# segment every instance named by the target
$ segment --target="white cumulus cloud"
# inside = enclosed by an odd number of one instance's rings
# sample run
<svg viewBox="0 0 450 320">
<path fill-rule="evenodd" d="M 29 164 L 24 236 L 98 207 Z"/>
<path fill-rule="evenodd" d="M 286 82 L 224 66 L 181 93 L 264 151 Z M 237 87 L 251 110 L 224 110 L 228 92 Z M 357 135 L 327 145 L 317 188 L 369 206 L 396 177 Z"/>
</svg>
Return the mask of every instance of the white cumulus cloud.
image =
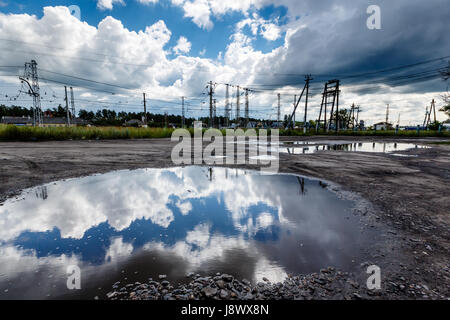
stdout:
<svg viewBox="0 0 450 320">
<path fill-rule="evenodd" d="M 177 54 L 183 53 L 187 53 L 190 51 L 191 47 L 191 43 L 184 37 L 182 36 L 178 39 L 177 44 L 173 49 L 173 51 Z"/>
<path fill-rule="evenodd" d="M 97 3 L 97 8 L 101 10 L 112 10 L 114 5 L 116 4 L 125 5 L 125 2 L 122 0 L 98 0 Z"/>
</svg>

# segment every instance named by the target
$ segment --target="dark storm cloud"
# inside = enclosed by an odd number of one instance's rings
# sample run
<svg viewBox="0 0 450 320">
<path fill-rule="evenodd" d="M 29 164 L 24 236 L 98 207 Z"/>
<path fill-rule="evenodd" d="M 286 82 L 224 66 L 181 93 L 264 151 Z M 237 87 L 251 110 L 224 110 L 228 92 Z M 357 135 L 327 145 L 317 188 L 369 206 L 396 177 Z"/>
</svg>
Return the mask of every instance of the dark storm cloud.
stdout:
<svg viewBox="0 0 450 320">
<path fill-rule="evenodd" d="M 446 22 L 450 14 L 450 8 L 448 0 L 418 1 L 414 0 L 377 1 L 306 1 L 279 1 L 283 5 L 288 5 L 290 16 L 301 16 L 295 24 L 298 29 L 287 38 L 287 47 L 272 58 L 272 64 L 265 61 L 262 69 L 267 69 L 276 64 L 278 73 L 323 74 L 319 79 L 326 79 L 341 75 L 357 74 L 400 66 L 450 55 L 450 42 L 446 39 L 449 35 L 450 25 Z M 366 21 L 369 16 L 366 11 L 369 4 L 378 4 L 381 9 L 381 30 L 369 30 L 366 25 Z M 397 71 L 395 75 L 415 74 L 419 78 L 419 72 L 433 70 L 445 65 L 446 61 L 442 60 L 431 64 L 405 69 L 401 73 Z M 394 75 L 394 71 L 381 74 L 351 79 L 346 82 L 354 83 L 368 78 L 390 85 L 400 83 L 401 78 L 396 81 L 382 77 Z M 282 83 L 303 82 L 303 78 L 288 76 L 272 76 L 258 79 L 254 81 L 269 83 Z M 445 86 L 443 82 L 433 81 L 433 86 L 418 84 L 412 85 L 420 90 L 442 91 Z M 408 76 L 403 81 L 408 84 Z"/>
</svg>

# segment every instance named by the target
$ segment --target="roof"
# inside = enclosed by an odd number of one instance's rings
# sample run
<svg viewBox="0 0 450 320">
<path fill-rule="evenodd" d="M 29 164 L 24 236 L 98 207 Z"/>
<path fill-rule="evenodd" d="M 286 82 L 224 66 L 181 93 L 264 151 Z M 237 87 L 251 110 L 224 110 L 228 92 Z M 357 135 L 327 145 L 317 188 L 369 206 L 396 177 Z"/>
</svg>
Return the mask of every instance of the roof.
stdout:
<svg viewBox="0 0 450 320">
<path fill-rule="evenodd" d="M 21 117 L 3 116 L 1 120 L 2 123 L 9 124 L 30 124 L 34 121 L 31 118 L 27 117 Z M 43 117 L 43 124 L 65 124 L 67 123 L 67 119 L 62 117 Z M 72 123 L 79 124 L 84 124 L 88 123 L 84 120 L 76 117 L 75 122 L 72 118 Z"/>
<path fill-rule="evenodd" d="M 67 123 L 67 119 L 66 118 L 58 117 L 43 117 L 43 123 L 46 124 L 65 124 Z"/>
<path fill-rule="evenodd" d="M 32 119 L 28 117 L 21 117 L 7 116 L 3 116 L 1 120 L 2 123 L 9 124 L 23 124 L 32 123 Z"/>
<path fill-rule="evenodd" d="M 135 123 L 139 124 L 143 124 L 144 123 L 140 120 L 136 119 L 132 119 L 124 122 L 126 123 L 124 124 L 137 124 Z"/>
</svg>

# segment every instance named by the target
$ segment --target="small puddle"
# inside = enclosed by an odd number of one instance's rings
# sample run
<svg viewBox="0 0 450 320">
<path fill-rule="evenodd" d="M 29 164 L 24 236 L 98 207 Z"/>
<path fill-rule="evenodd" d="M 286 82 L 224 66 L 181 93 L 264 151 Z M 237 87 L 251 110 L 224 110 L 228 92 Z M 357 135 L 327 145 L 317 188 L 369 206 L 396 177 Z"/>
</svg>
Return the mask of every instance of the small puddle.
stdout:
<svg viewBox="0 0 450 320">
<path fill-rule="evenodd" d="M 123 283 L 146 282 L 149 278 L 158 279 L 158 275 L 165 274 L 172 283 L 185 282 L 187 273 L 192 272 L 202 274 L 229 273 L 241 279 L 260 281 L 264 276 L 273 281 L 282 281 L 288 273 L 303 273 L 318 272 L 322 267 L 332 266 L 350 271 L 362 262 L 365 247 L 372 238 L 363 228 L 359 217 L 351 212 L 356 202 L 342 199 L 322 182 L 292 175 L 264 175 L 254 171 L 191 166 L 183 168 L 126 170 L 57 182 L 25 190 L 20 196 L 6 201 L 0 209 L 0 299 L 18 299 L 86 298 L 103 297 L 117 280 Z M 66 286 L 68 265 L 81 268 L 81 290 L 68 290 Z"/>
</svg>

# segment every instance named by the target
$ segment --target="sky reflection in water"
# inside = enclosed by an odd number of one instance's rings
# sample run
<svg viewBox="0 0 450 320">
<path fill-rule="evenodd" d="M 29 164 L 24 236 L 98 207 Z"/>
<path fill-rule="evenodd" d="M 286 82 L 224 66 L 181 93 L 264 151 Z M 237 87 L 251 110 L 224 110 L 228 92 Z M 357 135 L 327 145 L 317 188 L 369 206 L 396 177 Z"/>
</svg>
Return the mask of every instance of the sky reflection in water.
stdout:
<svg viewBox="0 0 450 320">
<path fill-rule="evenodd" d="M 358 219 L 350 212 L 352 202 L 340 199 L 320 182 L 290 175 L 261 175 L 257 172 L 231 169 L 198 167 L 127 170 L 52 183 L 24 191 L 19 197 L 7 200 L 0 208 L 0 298 L 92 298 L 97 295 L 101 297 L 110 290 L 113 283 L 119 280 L 126 282 L 145 281 L 150 277 L 156 278 L 160 274 L 166 274 L 172 282 L 186 281 L 185 275 L 189 272 L 204 274 L 224 272 L 253 281 L 266 277 L 273 281 L 280 281 L 289 273 L 314 272 L 329 265 L 350 269 L 357 261 L 364 243 Z M 78 265 L 82 271 L 82 289 L 75 291 L 66 289 L 66 269 L 68 265 Z"/>
</svg>

